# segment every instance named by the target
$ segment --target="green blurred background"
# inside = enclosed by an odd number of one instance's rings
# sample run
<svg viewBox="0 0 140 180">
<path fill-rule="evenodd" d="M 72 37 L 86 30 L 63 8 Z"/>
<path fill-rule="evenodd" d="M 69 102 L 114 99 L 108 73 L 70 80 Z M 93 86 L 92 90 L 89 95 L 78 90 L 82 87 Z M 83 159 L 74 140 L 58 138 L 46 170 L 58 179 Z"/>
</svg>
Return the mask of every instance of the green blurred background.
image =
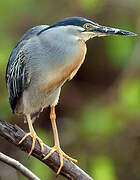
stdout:
<svg viewBox="0 0 140 180">
<path fill-rule="evenodd" d="M 59 103 L 56 109 L 57 113 L 57 122 L 62 149 L 68 154 L 79 161 L 78 165 L 96 180 L 140 180 L 140 56 L 140 38 L 139 37 L 113 37 L 95 38 L 87 43 L 88 50 L 85 62 L 72 81 L 65 84 L 62 91 Z M 0 2 L 0 118 L 17 125 L 28 131 L 27 123 L 24 125 L 23 118 L 12 114 L 10 109 L 5 82 L 5 71 L 7 62 L 11 51 L 17 41 L 25 31 L 34 26 L 42 24 L 51 24 L 65 17 L 72 16 L 80 16 L 88 18 L 100 24 L 124 29 L 140 34 L 140 0 L 77 0 L 73 1 L 63 0 L 38 0 L 7 0 Z M 4 140 L 0 136 L 0 151 L 18 160 L 25 165 L 43 180 L 52 180 L 56 179 L 55 174 L 45 165 L 34 158 L 28 159 L 26 154 Z M 49 119 L 49 110 L 46 109 L 35 122 L 34 126 L 39 136 L 43 139 L 45 143 L 51 146 L 53 145 L 53 138 L 50 120 Z M 18 180 L 26 180 L 23 176 L 10 167 L 0 162 L 0 179 L 3 180 Z M 58 177 L 57 180 L 63 180 L 63 177 Z"/>
</svg>

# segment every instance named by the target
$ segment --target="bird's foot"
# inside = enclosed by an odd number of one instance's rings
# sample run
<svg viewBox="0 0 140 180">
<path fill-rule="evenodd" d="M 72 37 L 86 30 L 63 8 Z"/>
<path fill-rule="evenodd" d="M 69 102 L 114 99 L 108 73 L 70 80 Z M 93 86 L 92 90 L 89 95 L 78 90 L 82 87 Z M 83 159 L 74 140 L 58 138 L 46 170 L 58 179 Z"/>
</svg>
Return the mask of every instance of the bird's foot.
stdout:
<svg viewBox="0 0 140 180">
<path fill-rule="evenodd" d="M 63 166 L 63 156 L 68 159 L 74 162 L 75 163 L 79 162 L 77 160 L 70 157 L 63 152 L 60 147 L 56 146 L 55 146 L 53 147 L 52 147 L 50 151 L 43 159 L 44 160 L 45 160 L 50 156 L 56 151 L 58 154 L 60 158 L 60 166 L 57 172 L 57 174 L 58 176 Z"/>
<path fill-rule="evenodd" d="M 37 140 L 41 148 L 41 152 L 43 153 L 44 152 L 43 141 L 35 134 L 37 133 L 33 133 L 29 132 L 30 133 L 25 134 L 25 136 L 20 140 L 18 144 L 21 144 L 29 135 L 32 139 L 32 146 L 30 151 L 28 155 L 29 157 L 31 155 L 35 147 L 35 144 L 36 140 Z"/>
</svg>

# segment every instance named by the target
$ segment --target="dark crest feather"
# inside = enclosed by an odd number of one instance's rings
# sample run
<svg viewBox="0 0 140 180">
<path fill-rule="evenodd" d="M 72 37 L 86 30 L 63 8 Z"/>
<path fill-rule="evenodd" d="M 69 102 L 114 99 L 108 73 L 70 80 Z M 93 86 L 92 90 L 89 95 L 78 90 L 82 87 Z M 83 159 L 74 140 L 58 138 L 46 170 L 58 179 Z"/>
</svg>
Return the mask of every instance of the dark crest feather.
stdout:
<svg viewBox="0 0 140 180">
<path fill-rule="evenodd" d="M 42 30 L 37 34 L 38 36 L 43 32 L 54 27 L 63 26 L 71 25 L 83 27 L 84 24 L 86 23 L 90 23 L 95 24 L 93 22 L 85 18 L 79 17 L 70 17 L 66 18 L 52 25 L 51 25 L 48 27 Z"/>
</svg>

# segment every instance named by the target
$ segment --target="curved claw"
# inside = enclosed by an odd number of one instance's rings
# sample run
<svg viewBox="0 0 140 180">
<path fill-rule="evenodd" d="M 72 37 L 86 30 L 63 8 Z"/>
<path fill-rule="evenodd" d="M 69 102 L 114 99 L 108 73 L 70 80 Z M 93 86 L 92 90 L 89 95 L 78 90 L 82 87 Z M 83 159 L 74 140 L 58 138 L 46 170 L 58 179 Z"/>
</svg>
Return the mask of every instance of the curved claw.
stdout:
<svg viewBox="0 0 140 180">
<path fill-rule="evenodd" d="M 70 157 L 63 152 L 60 147 L 55 146 L 53 147 L 52 148 L 48 154 L 42 159 L 45 160 L 50 156 L 56 151 L 58 154 L 60 158 L 60 166 L 57 172 L 57 175 L 59 175 L 61 170 L 63 166 L 63 156 L 68 159 L 74 162 L 75 163 L 79 162 L 77 160 Z"/>
<path fill-rule="evenodd" d="M 36 134 L 32 134 L 30 131 L 29 133 L 25 134 L 25 136 L 20 140 L 18 144 L 21 144 L 29 135 L 32 139 L 32 146 L 30 151 L 28 155 L 29 157 L 31 155 L 35 147 L 35 144 L 36 140 L 37 140 L 40 146 L 42 154 L 44 151 L 43 142 Z"/>
</svg>

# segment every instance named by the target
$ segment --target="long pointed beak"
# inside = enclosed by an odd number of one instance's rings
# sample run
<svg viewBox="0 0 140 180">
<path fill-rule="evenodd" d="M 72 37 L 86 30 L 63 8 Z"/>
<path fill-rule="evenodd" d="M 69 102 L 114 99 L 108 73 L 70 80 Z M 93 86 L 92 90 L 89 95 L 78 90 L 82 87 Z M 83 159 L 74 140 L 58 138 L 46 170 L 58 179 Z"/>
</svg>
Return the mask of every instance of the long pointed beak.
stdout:
<svg viewBox="0 0 140 180">
<path fill-rule="evenodd" d="M 98 36 L 103 36 L 116 35 L 131 36 L 137 36 L 137 34 L 135 34 L 135 33 L 120 29 L 109 27 L 99 25 L 95 28 L 92 29 L 94 30 L 90 30 Z"/>
</svg>

